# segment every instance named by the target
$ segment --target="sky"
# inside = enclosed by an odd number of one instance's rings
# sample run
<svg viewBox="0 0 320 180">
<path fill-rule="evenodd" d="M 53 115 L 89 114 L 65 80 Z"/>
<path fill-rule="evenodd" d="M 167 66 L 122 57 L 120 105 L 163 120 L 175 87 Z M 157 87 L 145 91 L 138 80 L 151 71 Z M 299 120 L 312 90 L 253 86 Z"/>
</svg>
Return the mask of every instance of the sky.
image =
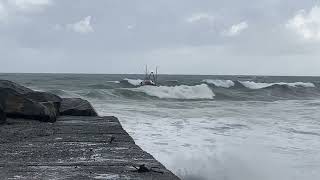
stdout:
<svg viewBox="0 0 320 180">
<path fill-rule="evenodd" d="M 307 75 L 320 76 L 320 1 L 312 0 L 181 0 L 58 0 L 0 0 L 0 72 L 55 73 L 101 73 L 105 74 L 126 73 L 142 73 L 146 64 L 152 67 L 158 66 L 160 73 L 171 74 L 203 74 L 226 75 Z"/>
</svg>

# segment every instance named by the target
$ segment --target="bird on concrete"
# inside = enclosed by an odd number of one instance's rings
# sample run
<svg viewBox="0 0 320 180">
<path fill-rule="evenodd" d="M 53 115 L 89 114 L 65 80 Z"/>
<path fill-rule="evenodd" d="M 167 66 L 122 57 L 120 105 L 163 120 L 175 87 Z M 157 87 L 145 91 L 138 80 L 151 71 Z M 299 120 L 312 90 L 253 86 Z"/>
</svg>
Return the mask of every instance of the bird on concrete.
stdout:
<svg viewBox="0 0 320 180">
<path fill-rule="evenodd" d="M 111 145 L 112 143 L 115 139 L 114 135 L 113 137 L 112 135 L 109 142 Z"/>
</svg>

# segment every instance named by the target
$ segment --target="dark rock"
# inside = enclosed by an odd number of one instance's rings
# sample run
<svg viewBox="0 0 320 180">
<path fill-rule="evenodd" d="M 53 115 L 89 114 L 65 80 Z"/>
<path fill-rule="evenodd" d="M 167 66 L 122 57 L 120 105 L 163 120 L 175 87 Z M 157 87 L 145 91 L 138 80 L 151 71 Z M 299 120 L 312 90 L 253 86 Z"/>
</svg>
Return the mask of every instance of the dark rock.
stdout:
<svg viewBox="0 0 320 180">
<path fill-rule="evenodd" d="M 96 112 L 90 103 L 86 100 L 84 100 L 80 98 L 63 98 L 60 109 L 60 115 L 80 116 L 97 116 L 97 114 Z"/>
<path fill-rule="evenodd" d="M 35 92 L 30 92 L 25 94 L 25 98 L 26 97 L 34 101 L 42 103 L 45 102 L 52 102 L 54 106 L 55 112 L 56 110 L 56 115 L 59 115 L 60 105 L 61 107 L 62 98 L 54 94 L 46 92 L 42 92 L 34 91 Z"/>
<path fill-rule="evenodd" d="M 51 113 L 55 116 L 58 116 L 57 111 L 57 109 L 54 103 L 52 102 L 40 102 L 40 104 L 44 106 L 51 112 L 53 112 Z"/>
<path fill-rule="evenodd" d="M 5 80 L 0 80 L 0 87 L 1 89 L 6 88 L 12 89 L 21 94 L 24 94 L 29 93 L 34 91 L 28 88 L 18 84 L 11 81 Z"/>
<path fill-rule="evenodd" d="M 5 123 L 6 121 L 6 114 L 4 109 L 0 103 L 0 125 Z"/>
<path fill-rule="evenodd" d="M 12 89 L 8 88 L 0 88 L 0 100 L 1 104 L 5 107 L 6 116 L 8 117 L 17 118 L 21 118 L 39 120 L 45 122 L 55 122 L 56 120 L 56 114 L 54 108 L 52 109 L 46 107 L 46 106 L 25 97 L 24 96 L 24 95 L 19 93 Z"/>
</svg>

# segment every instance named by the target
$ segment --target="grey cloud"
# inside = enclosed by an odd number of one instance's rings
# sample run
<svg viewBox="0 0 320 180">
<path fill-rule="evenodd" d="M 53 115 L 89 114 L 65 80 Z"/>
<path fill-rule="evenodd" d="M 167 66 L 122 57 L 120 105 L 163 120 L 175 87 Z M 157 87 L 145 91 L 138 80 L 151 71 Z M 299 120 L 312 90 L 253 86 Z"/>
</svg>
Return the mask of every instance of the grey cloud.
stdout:
<svg viewBox="0 0 320 180">
<path fill-rule="evenodd" d="M 320 64 L 315 60 L 319 55 L 319 44 L 315 42 L 306 42 L 301 40 L 297 34 L 287 29 L 285 24 L 295 16 L 300 9 L 310 9 L 316 5 L 313 0 L 299 1 L 285 0 L 237 1 L 225 0 L 227 1 L 208 0 L 198 1 L 194 0 L 158 1 L 136 0 L 119 1 L 111 0 L 73 0 L 52 0 L 49 5 L 44 6 L 41 11 L 15 13 L 13 18 L 9 18 L 7 23 L 0 23 L 0 45 L 1 63 L 7 66 L 0 66 L 0 71 L 7 72 L 75 72 L 98 73 L 140 73 L 142 67 L 146 64 L 157 64 L 161 66 L 162 72 L 172 73 L 221 74 L 234 74 L 238 73 L 249 74 L 261 73 L 274 75 L 279 74 L 319 74 L 318 70 L 313 70 Z M 246 21 L 249 27 L 236 36 L 229 37 L 222 34 L 233 26 Z M 86 33 L 75 33 L 72 25 L 82 22 L 88 15 L 92 17 L 88 26 L 83 26 Z M 259 65 L 263 64 L 263 68 Z"/>
</svg>

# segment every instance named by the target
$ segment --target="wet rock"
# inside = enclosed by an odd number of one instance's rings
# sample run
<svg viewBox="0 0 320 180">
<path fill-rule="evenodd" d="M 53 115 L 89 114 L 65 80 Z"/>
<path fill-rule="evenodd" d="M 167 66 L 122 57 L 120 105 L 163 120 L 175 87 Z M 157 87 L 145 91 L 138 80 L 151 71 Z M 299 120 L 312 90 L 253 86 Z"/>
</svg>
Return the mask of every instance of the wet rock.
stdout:
<svg viewBox="0 0 320 180">
<path fill-rule="evenodd" d="M 4 109 L 0 103 L 0 125 L 5 123 L 6 121 L 6 115 Z"/>
<path fill-rule="evenodd" d="M 62 100 L 63 99 L 58 96 L 54 94 L 46 92 L 42 92 L 34 91 L 35 92 L 30 92 L 25 94 L 25 97 L 34 101 L 39 102 L 43 104 L 44 102 L 48 102 L 53 104 L 56 115 L 59 115 L 59 111 L 61 104 Z"/>
<path fill-rule="evenodd" d="M 40 104 L 46 107 L 54 116 L 58 116 L 57 111 L 56 105 L 52 102 L 40 102 Z M 59 112 L 59 109 L 58 110 Z"/>
<path fill-rule="evenodd" d="M 10 89 L 14 90 L 19 93 L 22 94 L 24 94 L 29 93 L 34 91 L 28 88 L 18 84 L 11 81 L 5 80 L 0 80 L 0 88 L 3 89 L 7 88 Z"/>
<path fill-rule="evenodd" d="M 60 109 L 60 115 L 80 116 L 97 116 L 97 114 L 92 105 L 86 100 L 84 100 L 80 98 L 63 98 L 62 101 Z"/>
<path fill-rule="evenodd" d="M 19 93 L 12 89 L 8 88 L 0 88 L 0 100 L 1 104 L 5 107 L 5 112 L 7 117 L 15 118 L 19 118 L 32 119 L 41 121 L 46 122 L 55 122 L 56 120 L 56 114 L 54 109 L 47 108 L 46 106 L 27 98 L 22 94 Z"/>
</svg>

